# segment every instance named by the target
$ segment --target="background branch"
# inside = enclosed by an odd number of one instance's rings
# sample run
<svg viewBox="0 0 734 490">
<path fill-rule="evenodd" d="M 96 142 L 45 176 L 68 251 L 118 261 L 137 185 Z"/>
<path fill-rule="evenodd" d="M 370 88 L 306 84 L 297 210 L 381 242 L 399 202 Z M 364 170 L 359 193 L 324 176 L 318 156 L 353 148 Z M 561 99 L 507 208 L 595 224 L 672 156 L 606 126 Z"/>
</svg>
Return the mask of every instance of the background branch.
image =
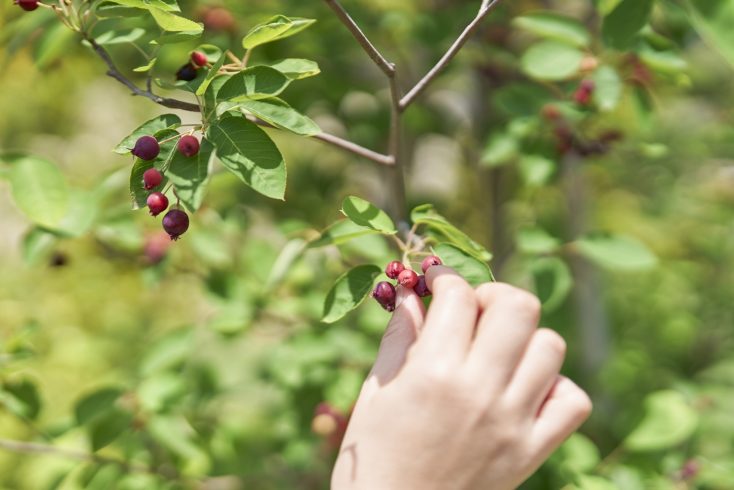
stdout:
<svg viewBox="0 0 734 490">
<path fill-rule="evenodd" d="M 480 9 L 477 15 L 464 30 L 444 55 L 430 71 L 400 100 L 400 110 L 404 111 L 417 97 L 421 95 L 429 85 L 457 54 L 479 26 L 481 22 L 499 2 L 499 0 L 484 0 Z"/>
</svg>

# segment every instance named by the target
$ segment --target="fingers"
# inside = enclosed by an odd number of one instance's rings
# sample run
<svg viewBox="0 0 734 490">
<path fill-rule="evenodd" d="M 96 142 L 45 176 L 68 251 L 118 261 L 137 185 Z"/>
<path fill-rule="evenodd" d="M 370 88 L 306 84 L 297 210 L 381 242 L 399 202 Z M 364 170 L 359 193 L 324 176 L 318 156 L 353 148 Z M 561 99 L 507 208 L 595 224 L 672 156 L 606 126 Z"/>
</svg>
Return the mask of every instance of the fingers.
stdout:
<svg viewBox="0 0 734 490">
<path fill-rule="evenodd" d="M 416 339 L 424 319 L 424 306 L 420 298 L 410 289 L 398 286 L 397 290 L 396 309 L 388 325 L 381 342 L 377 358 L 370 375 L 376 377 L 379 384 L 383 385 L 395 377 L 404 363 L 408 351 Z"/>
<path fill-rule="evenodd" d="M 566 344 L 562 337 L 554 331 L 549 329 L 539 329 L 534 334 L 531 339 L 507 390 L 507 396 L 515 406 L 523 407 L 527 412 L 533 416 L 537 414 L 541 406 L 556 382 L 565 357 L 566 349 Z"/>
<path fill-rule="evenodd" d="M 590 416 L 592 409 L 592 404 L 587 394 L 567 377 L 557 376 L 556 382 L 542 407 L 531 432 L 531 450 L 538 460 L 544 460 Z"/>
<path fill-rule="evenodd" d="M 523 290 L 502 283 L 488 283 L 477 287 L 476 296 L 483 311 L 479 320 L 475 337 L 469 356 L 469 368 L 475 371 L 479 376 L 490 377 L 495 382 L 506 385 L 510 380 L 524 354 L 532 336 L 536 330 L 540 316 L 540 302 L 535 296 Z"/>
<path fill-rule="evenodd" d="M 426 274 L 426 282 L 434 297 L 427 313 L 420 341 L 416 346 L 416 355 L 427 355 L 433 359 L 437 357 L 458 359 L 463 358 L 469 347 L 477 319 L 479 307 L 474 289 L 459 275 L 450 268 L 441 266 L 432 266 Z"/>
</svg>

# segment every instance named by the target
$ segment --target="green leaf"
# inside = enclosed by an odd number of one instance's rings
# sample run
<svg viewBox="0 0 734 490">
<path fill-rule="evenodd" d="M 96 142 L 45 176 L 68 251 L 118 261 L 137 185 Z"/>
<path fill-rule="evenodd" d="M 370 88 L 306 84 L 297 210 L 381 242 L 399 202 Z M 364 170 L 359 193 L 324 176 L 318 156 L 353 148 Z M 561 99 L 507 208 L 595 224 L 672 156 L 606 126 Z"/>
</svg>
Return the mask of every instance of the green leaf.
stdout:
<svg viewBox="0 0 734 490">
<path fill-rule="evenodd" d="M 61 23 L 50 26 L 42 31 L 40 40 L 35 44 L 34 57 L 36 65 L 40 68 L 45 68 L 65 56 L 74 45 L 78 42 L 76 34 Z"/>
<path fill-rule="evenodd" d="M 149 10 L 154 20 L 162 30 L 169 32 L 199 34 L 203 32 L 203 24 L 195 22 L 172 13 L 169 11 L 158 8 L 150 8 Z"/>
<path fill-rule="evenodd" d="M 655 51 L 651 49 L 645 49 L 639 52 L 640 59 L 649 67 L 659 73 L 675 74 L 683 72 L 688 68 L 688 64 L 679 54 L 672 51 Z"/>
<path fill-rule="evenodd" d="M 436 212 L 434 208 L 431 204 L 424 204 L 413 209 L 411 213 L 411 220 L 414 224 L 425 225 L 445 240 L 455 245 L 464 251 L 469 253 L 480 261 L 487 262 L 492 259 L 492 254 L 453 225 L 444 217 Z"/>
<path fill-rule="evenodd" d="M 384 211 L 365 200 L 355 196 L 348 196 L 343 200 L 341 211 L 343 214 L 357 225 L 369 228 L 385 234 L 396 234 L 397 230 L 391 218 Z"/>
<path fill-rule="evenodd" d="M 41 399 L 36 385 L 28 379 L 24 379 L 17 381 L 8 381 L 0 385 L 0 407 L 4 406 L 13 413 L 19 416 L 32 420 L 36 419 L 40 412 L 41 408 Z"/>
<path fill-rule="evenodd" d="M 242 117 L 226 117 L 211 124 L 207 132 L 207 138 L 216 146 L 216 154 L 226 168 L 236 175 L 244 182 L 258 192 L 271 198 L 284 199 L 286 184 L 286 167 L 282 156 L 276 146 L 265 132 L 256 125 Z"/>
<path fill-rule="evenodd" d="M 321 133 L 321 130 L 315 122 L 306 116 L 300 113 L 278 98 L 270 98 L 266 100 L 243 100 L 238 103 L 238 106 L 255 116 L 281 129 L 287 130 L 299 135 L 306 136 L 312 136 Z"/>
<path fill-rule="evenodd" d="M 309 248 L 313 248 L 331 245 L 339 245 L 360 237 L 367 235 L 382 234 L 379 231 L 361 226 L 348 219 L 344 219 L 334 223 L 324 230 L 319 238 L 309 243 Z"/>
<path fill-rule="evenodd" d="M 600 452 L 594 443 L 587 437 L 579 433 L 574 433 L 561 445 L 551 458 L 551 462 L 559 465 L 561 469 L 569 472 L 573 474 L 581 474 L 591 472 L 601 462 Z"/>
<path fill-rule="evenodd" d="M 533 78 L 541 80 L 557 81 L 566 79 L 574 75 L 579 71 L 584 55 L 582 51 L 569 45 L 554 41 L 543 41 L 532 46 L 524 53 L 521 59 L 521 66 L 524 73 Z"/>
<path fill-rule="evenodd" d="M 167 172 L 168 167 L 173 158 L 178 152 L 176 151 L 177 139 L 173 139 L 160 144 L 160 154 L 153 161 L 145 161 L 140 159 L 136 159 L 131 171 L 129 186 L 129 190 L 133 205 L 133 209 L 140 209 L 147 206 L 147 198 L 150 192 L 143 187 L 143 173 L 149 169 L 154 168 L 159 170 L 163 173 L 164 177 L 162 182 L 157 189 L 164 189 L 168 181 Z M 171 129 L 165 129 L 155 133 L 154 136 L 159 142 L 173 137 L 179 133 Z"/>
<path fill-rule="evenodd" d="M 503 131 L 492 135 L 488 143 L 481 156 L 481 165 L 488 167 L 497 167 L 511 163 L 518 155 L 519 151 L 519 143 L 516 137 L 508 132 Z"/>
<path fill-rule="evenodd" d="M 133 418 L 132 414 L 119 408 L 113 408 L 93 419 L 89 424 L 87 428 L 91 444 L 92 451 L 97 451 L 107 446 L 113 442 L 125 432 L 130 429 Z"/>
<path fill-rule="evenodd" d="M 296 80 L 316 76 L 321 72 L 319 66 L 315 61 L 305 59 L 288 58 L 268 65 L 282 73 L 291 80 Z"/>
<path fill-rule="evenodd" d="M 180 12 L 180 8 L 175 0 L 168 1 L 164 0 L 106 0 L 99 5 L 110 3 L 127 7 L 146 10 L 156 9 L 171 12 Z"/>
<path fill-rule="evenodd" d="M 477 286 L 481 284 L 495 281 L 488 264 L 477 259 L 468 253 L 452 244 L 446 243 L 440 243 L 433 247 L 435 254 L 440 257 L 444 265 L 452 268 L 462 276 L 473 286 Z"/>
<path fill-rule="evenodd" d="M 245 49 L 251 49 L 260 45 L 289 37 L 298 33 L 315 23 L 315 20 L 303 18 L 289 18 L 282 15 L 278 15 L 269 19 L 265 22 L 254 27 L 249 31 L 243 39 L 242 44 Z"/>
<path fill-rule="evenodd" d="M 595 103 L 600 110 L 605 111 L 610 111 L 616 108 L 621 98 L 623 86 L 622 82 L 616 70 L 609 66 L 604 65 L 598 68 L 592 76 L 595 88 L 593 95 Z"/>
<path fill-rule="evenodd" d="M 638 426 L 623 441 L 623 446 L 632 451 L 637 451 L 641 452 L 666 450 L 682 444 L 692 436 L 698 425 L 698 414 L 690 406 L 682 394 L 671 390 L 665 390 L 648 395 L 645 400 L 645 416 Z"/>
<path fill-rule="evenodd" d="M 587 475 L 578 475 L 577 480 L 577 485 L 573 485 L 569 490 L 622 490 L 612 482 L 602 477 Z"/>
<path fill-rule="evenodd" d="M 27 232 L 24 236 L 21 246 L 23 259 L 27 265 L 35 265 L 41 260 L 47 258 L 57 243 L 58 239 L 57 235 L 41 228 L 35 227 Z"/>
<path fill-rule="evenodd" d="M 718 51 L 730 64 L 734 65 L 734 30 L 732 26 L 734 22 L 734 4 L 729 0 L 688 0 L 687 4 L 692 24 L 707 44 Z"/>
<path fill-rule="evenodd" d="M 240 101 L 250 99 L 259 99 L 273 97 L 279 95 L 290 84 L 291 80 L 279 71 L 273 68 L 266 66 L 254 66 L 240 72 L 232 76 L 222 85 L 217 94 L 217 101 Z"/>
<path fill-rule="evenodd" d="M 14 160 L 9 177 L 14 202 L 29 220 L 40 226 L 52 229 L 56 227 L 67 214 L 70 200 L 68 187 L 62 173 L 56 165 L 37 157 L 27 156 Z"/>
<path fill-rule="evenodd" d="M 122 140 L 114 149 L 114 152 L 122 155 L 129 154 L 138 138 L 145 135 L 152 135 L 164 129 L 175 129 L 181 125 L 181 120 L 179 116 L 174 114 L 164 114 L 147 121 L 137 128 L 129 135 Z"/>
<path fill-rule="evenodd" d="M 575 19 L 552 12 L 537 12 L 514 18 L 513 24 L 521 28 L 538 36 L 562 42 L 579 47 L 584 47 L 590 44 L 591 38 L 587 29 L 582 23 Z"/>
<path fill-rule="evenodd" d="M 69 204 L 67 214 L 52 230 L 58 234 L 69 237 L 78 237 L 84 235 L 92 228 L 96 221 L 100 211 L 99 200 L 96 194 L 93 192 L 76 189 L 69 195 Z"/>
<path fill-rule="evenodd" d="M 149 71 L 153 69 L 153 68 L 157 62 L 157 58 L 152 58 L 146 65 L 142 65 L 133 69 L 133 72 L 140 73 L 144 73 Z"/>
<path fill-rule="evenodd" d="M 633 43 L 636 36 L 647 23 L 653 6 L 654 0 L 622 0 L 611 13 L 604 18 L 602 28 L 602 36 L 606 44 L 611 47 L 622 50 L 629 48 Z"/>
<path fill-rule="evenodd" d="M 176 150 L 172 159 L 166 175 L 175 188 L 176 194 L 184 206 L 192 213 L 197 211 L 203 202 L 209 178 L 210 162 L 214 152 L 214 147 L 207 139 L 203 139 L 198 154 L 193 157 L 186 157 Z"/>
<path fill-rule="evenodd" d="M 204 79 L 196 90 L 196 96 L 202 96 L 206 91 L 212 82 L 214 78 L 218 76 L 218 72 L 221 67 L 226 59 L 226 55 L 221 53 L 219 57 L 216 61 L 211 67 L 207 69 L 206 75 Z"/>
<path fill-rule="evenodd" d="M 374 281 L 382 272 L 380 268 L 374 265 L 362 265 L 354 268 L 339 277 L 327 295 L 324 305 L 322 322 L 329 323 L 333 323 L 341 319 L 348 313 L 357 307 L 370 295 Z"/>
<path fill-rule="evenodd" d="M 141 28 L 133 28 L 133 29 L 121 31 L 119 30 L 113 30 L 107 31 L 95 38 L 95 42 L 100 45 L 110 45 L 131 43 L 139 39 L 145 34 L 145 30 Z"/>
<path fill-rule="evenodd" d="M 530 268 L 535 284 L 535 291 L 542 303 L 544 310 L 548 312 L 553 311 L 562 305 L 570 293 L 574 283 L 572 274 L 566 263 L 558 257 L 544 257 L 536 259 L 532 264 Z"/>
<path fill-rule="evenodd" d="M 118 387 L 105 387 L 88 394 L 77 401 L 74 408 L 75 418 L 78 425 L 84 425 L 114 408 L 117 401 L 125 391 Z"/>
<path fill-rule="evenodd" d="M 550 179 L 556 171 L 556 165 L 554 161 L 546 157 L 539 155 L 524 155 L 520 158 L 519 165 L 519 169 L 525 184 L 531 187 L 539 187 L 547 184 Z"/>
<path fill-rule="evenodd" d="M 518 250 L 523 253 L 535 255 L 548 254 L 557 250 L 561 243 L 559 239 L 549 234 L 544 230 L 539 228 L 529 228 L 518 231 L 516 239 Z"/>
<path fill-rule="evenodd" d="M 645 245 L 635 238 L 621 235 L 595 234 L 583 238 L 573 242 L 578 251 L 586 258 L 605 268 L 612 270 L 632 271 L 649 269 L 655 267 L 658 262 L 657 258 Z"/>
</svg>

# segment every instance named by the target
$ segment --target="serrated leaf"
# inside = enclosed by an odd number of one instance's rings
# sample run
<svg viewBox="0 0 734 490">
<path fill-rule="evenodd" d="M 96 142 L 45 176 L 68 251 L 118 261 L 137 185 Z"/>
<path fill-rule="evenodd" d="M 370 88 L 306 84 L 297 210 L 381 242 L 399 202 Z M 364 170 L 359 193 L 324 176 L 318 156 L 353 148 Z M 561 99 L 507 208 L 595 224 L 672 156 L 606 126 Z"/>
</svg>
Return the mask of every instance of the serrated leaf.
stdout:
<svg viewBox="0 0 734 490">
<path fill-rule="evenodd" d="M 513 20 L 513 24 L 521 28 L 538 36 L 570 44 L 579 47 L 584 47 L 589 45 L 591 40 L 590 34 L 584 25 L 576 19 L 552 12 L 534 12 L 517 18 Z"/>
<path fill-rule="evenodd" d="M 245 49 L 251 49 L 260 45 L 289 37 L 298 33 L 315 23 L 315 20 L 303 18 L 291 18 L 281 15 L 277 15 L 254 27 L 249 31 L 243 39 L 242 44 Z"/>
<path fill-rule="evenodd" d="M 169 11 L 158 8 L 149 8 L 150 13 L 155 21 L 161 29 L 168 32 L 194 34 L 194 33 L 203 33 L 203 24 L 195 22 L 172 13 Z"/>
<path fill-rule="evenodd" d="M 578 73 L 584 56 L 583 52 L 577 48 L 569 45 L 554 41 L 545 41 L 534 44 L 523 55 L 521 59 L 521 66 L 524 73 L 533 78 L 541 80 L 556 81 L 565 80 Z"/>
<path fill-rule="evenodd" d="M 288 58 L 268 65 L 282 73 L 291 80 L 296 80 L 311 77 L 318 75 L 321 71 L 318 65 L 315 61 L 304 59 Z"/>
<path fill-rule="evenodd" d="M 480 261 L 488 262 L 492 258 L 492 254 L 453 225 L 444 217 L 435 211 L 434 207 L 429 204 L 424 204 L 413 209 L 411 213 L 411 220 L 414 224 L 425 225 L 436 234 L 452 244 L 469 253 Z"/>
<path fill-rule="evenodd" d="M 74 408 L 75 418 L 78 425 L 84 425 L 90 422 L 94 419 L 109 411 L 114 407 L 116 402 L 125 391 L 118 387 L 105 387 L 88 394 L 77 401 Z"/>
<path fill-rule="evenodd" d="M 207 137 L 215 146 L 217 156 L 226 168 L 255 190 L 265 196 L 277 199 L 284 199 L 287 175 L 285 163 L 281 154 L 268 135 L 256 125 L 243 117 L 228 116 L 211 124 L 207 132 Z"/>
<path fill-rule="evenodd" d="M 682 444 L 692 436 L 698 425 L 698 415 L 690 406 L 682 394 L 671 390 L 665 390 L 648 395 L 645 400 L 645 416 L 638 426 L 625 438 L 623 444 L 628 450 L 641 452 L 666 450 Z"/>
<path fill-rule="evenodd" d="M 573 242 L 578 251 L 585 257 L 601 266 L 611 270 L 633 271 L 650 269 L 656 266 L 658 261 L 656 256 L 640 241 L 631 237 L 621 235 L 593 234 Z"/>
<path fill-rule="evenodd" d="M 174 114 L 164 114 L 147 121 L 137 128 L 129 135 L 122 140 L 113 150 L 117 154 L 129 154 L 131 150 L 134 146 L 137 139 L 145 135 L 152 135 L 164 129 L 175 129 L 181 125 L 181 120 L 179 116 Z"/>
<path fill-rule="evenodd" d="M 368 235 L 380 234 L 381 232 L 366 227 L 360 226 L 348 219 L 344 219 L 334 223 L 324 230 L 319 238 L 309 243 L 309 247 L 313 248 L 331 245 L 339 245 L 363 236 Z"/>
<path fill-rule="evenodd" d="M 434 253 L 442 259 L 443 264 L 454 269 L 457 272 L 470 284 L 475 287 L 481 284 L 494 281 L 493 275 L 489 267 L 486 263 L 479 260 L 469 253 L 454 245 L 449 243 L 440 243 L 433 247 Z"/>
<path fill-rule="evenodd" d="M 217 94 L 217 101 L 238 101 L 250 99 L 259 99 L 273 97 L 279 95 L 290 84 L 291 80 L 279 71 L 268 66 L 254 66 L 233 75 L 222 85 Z"/>
<path fill-rule="evenodd" d="M 200 207 L 204 197 L 209 179 L 209 170 L 214 151 L 214 147 L 207 139 L 203 139 L 198 154 L 192 157 L 187 157 L 176 151 L 173 156 L 166 175 L 174 187 L 176 195 L 188 210 L 193 213 Z"/>
<path fill-rule="evenodd" d="M 382 210 L 364 199 L 354 196 L 348 196 L 343 200 L 341 211 L 343 214 L 357 225 L 369 228 L 385 234 L 395 234 L 397 230 L 391 218 Z"/>
<path fill-rule="evenodd" d="M 611 13 L 604 18 L 602 26 L 602 36 L 606 44 L 614 48 L 622 50 L 629 48 L 632 44 L 636 36 L 647 23 L 653 6 L 654 0 L 622 0 L 614 9 Z"/>
<path fill-rule="evenodd" d="M 14 202 L 27 218 L 33 223 L 46 228 L 54 229 L 68 213 L 70 200 L 69 191 L 64 176 L 57 166 L 43 159 L 37 157 L 27 156 L 14 161 L 10 170 L 9 178 Z"/>
<path fill-rule="evenodd" d="M 299 135 L 306 136 L 312 136 L 321 133 L 321 130 L 313 120 L 295 110 L 286 103 L 280 99 L 274 97 L 263 100 L 243 100 L 238 103 L 239 107 L 247 111 L 253 115 L 281 129 L 287 130 Z"/>
<path fill-rule="evenodd" d="M 327 323 L 333 323 L 344 317 L 348 313 L 356 308 L 370 295 L 374 281 L 382 272 L 380 268 L 374 265 L 361 265 L 350 270 L 338 278 L 336 282 L 328 293 L 324 303 L 322 322 Z"/>
<path fill-rule="evenodd" d="M 595 89 L 593 95 L 594 101 L 601 111 L 610 111 L 616 108 L 621 98 L 623 85 L 618 73 L 614 68 L 605 65 L 600 67 L 593 73 L 592 78 L 594 82 Z"/>
</svg>

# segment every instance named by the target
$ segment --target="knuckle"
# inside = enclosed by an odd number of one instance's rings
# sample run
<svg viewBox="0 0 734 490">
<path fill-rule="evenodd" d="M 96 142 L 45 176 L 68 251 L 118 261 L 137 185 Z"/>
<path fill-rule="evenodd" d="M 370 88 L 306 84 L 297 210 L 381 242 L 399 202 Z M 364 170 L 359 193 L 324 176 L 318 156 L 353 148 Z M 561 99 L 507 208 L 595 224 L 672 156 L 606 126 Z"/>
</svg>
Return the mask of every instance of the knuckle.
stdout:
<svg viewBox="0 0 734 490">
<path fill-rule="evenodd" d="M 567 345 L 563 337 L 554 330 L 544 328 L 539 330 L 534 334 L 539 337 L 546 346 L 554 351 L 561 357 L 565 357 L 567 349 Z"/>
<path fill-rule="evenodd" d="M 579 388 L 578 390 L 578 394 L 575 399 L 575 409 L 579 418 L 580 419 L 584 420 L 589 417 L 592 412 L 593 408 L 593 404 L 588 394 Z"/>
</svg>

